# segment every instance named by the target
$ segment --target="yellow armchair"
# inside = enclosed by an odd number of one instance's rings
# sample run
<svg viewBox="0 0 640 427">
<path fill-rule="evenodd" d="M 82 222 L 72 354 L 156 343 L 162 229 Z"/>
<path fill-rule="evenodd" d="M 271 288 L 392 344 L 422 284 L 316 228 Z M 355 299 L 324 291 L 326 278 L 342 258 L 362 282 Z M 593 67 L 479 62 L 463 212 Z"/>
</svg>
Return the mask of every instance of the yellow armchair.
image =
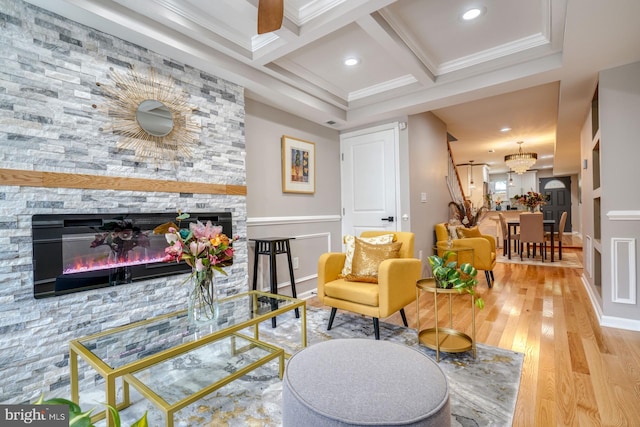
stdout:
<svg viewBox="0 0 640 427">
<path fill-rule="evenodd" d="M 464 252 L 460 252 L 460 263 L 473 261 L 472 264 L 478 270 L 484 270 L 488 286 L 490 289 L 494 281 L 494 276 L 493 272 L 496 262 L 496 241 L 494 237 L 489 235 L 481 235 L 478 237 L 470 237 L 452 240 L 452 248 L 473 248 L 473 260 L 466 258 L 467 254 Z M 442 248 L 442 250 L 446 249 L 448 238 L 448 224 L 435 224 L 435 231 L 439 256 Z"/>
<path fill-rule="evenodd" d="M 378 283 L 352 282 L 340 277 L 346 258 L 346 253 L 331 252 L 321 255 L 318 262 L 318 298 L 320 302 L 332 308 L 327 330 L 331 329 L 334 318 L 338 309 L 345 310 L 373 317 L 375 339 L 380 340 L 379 319 L 387 317 L 399 310 L 404 323 L 408 327 L 404 307 L 416 299 L 416 283 L 421 273 L 421 261 L 413 257 L 414 247 L 414 234 L 409 232 L 365 231 L 359 237 L 372 237 L 394 233 L 396 241 L 402 242 L 398 258 L 387 259 L 381 262 L 378 268 Z"/>
</svg>

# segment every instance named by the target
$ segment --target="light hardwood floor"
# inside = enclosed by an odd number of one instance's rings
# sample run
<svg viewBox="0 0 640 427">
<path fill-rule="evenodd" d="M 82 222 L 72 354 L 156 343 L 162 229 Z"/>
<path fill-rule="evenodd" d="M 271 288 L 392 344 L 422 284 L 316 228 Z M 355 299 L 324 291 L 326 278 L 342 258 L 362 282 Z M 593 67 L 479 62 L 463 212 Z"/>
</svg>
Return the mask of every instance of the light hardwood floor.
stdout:
<svg viewBox="0 0 640 427">
<path fill-rule="evenodd" d="M 523 369 L 513 425 L 518 427 L 543 426 L 640 426 L 640 333 L 612 328 L 600 327 L 581 279 L 582 269 L 572 269 L 499 263 L 494 271 L 496 284 L 489 290 L 483 276 L 478 287 L 478 292 L 486 302 L 485 308 L 476 312 L 477 342 L 525 353 Z M 467 297 L 454 298 L 454 327 L 470 334 L 470 312 Z M 419 299 L 421 325 L 433 325 L 433 300 L 431 295 L 424 294 Z M 405 308 L 410 327 L 416 328 L 416 303 Z M 439 314 L 443 326 L 448 320 L 446 301 L 439 302 Z M 384 320 L 402 326 L 400 315 L 396 314 Z M 307 301 L 309 306 L 321 306 L 315 298 Z M 565 249 L 579 253 L 581 257 L 581 250 Z"/>
</svg>

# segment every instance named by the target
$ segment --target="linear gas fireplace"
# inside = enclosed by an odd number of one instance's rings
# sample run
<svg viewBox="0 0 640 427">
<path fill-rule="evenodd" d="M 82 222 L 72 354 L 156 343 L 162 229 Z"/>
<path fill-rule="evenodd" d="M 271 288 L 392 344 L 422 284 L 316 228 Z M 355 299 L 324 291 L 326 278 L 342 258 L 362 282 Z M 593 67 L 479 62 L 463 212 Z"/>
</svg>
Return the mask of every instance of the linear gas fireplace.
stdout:
<svg viewBox="0 0 640 427">
<path fill-rule="evenodd" d="M 41 298 L 129 283 L 142 280 L 190 272 L 191 268 L 183 262 L 165 262 L 165 250 L 167 243 L 164 236 L 153 234 L 153 229 L 160 224 L 175 220 L 176 214 L 170 213 L 132 214 L 100 214 L 36 215 L 32 217 L 34 286 L 34 298 Z M 205 223 L 209 221 L 222 227 L 227 236 L 232 237 L 232 218 L 229 212 L 215 213 L 194 213 L 189 219 L 182 221 L 181 227 L 187 227 L 188 223 L 199 221 Z"/>
</svg>

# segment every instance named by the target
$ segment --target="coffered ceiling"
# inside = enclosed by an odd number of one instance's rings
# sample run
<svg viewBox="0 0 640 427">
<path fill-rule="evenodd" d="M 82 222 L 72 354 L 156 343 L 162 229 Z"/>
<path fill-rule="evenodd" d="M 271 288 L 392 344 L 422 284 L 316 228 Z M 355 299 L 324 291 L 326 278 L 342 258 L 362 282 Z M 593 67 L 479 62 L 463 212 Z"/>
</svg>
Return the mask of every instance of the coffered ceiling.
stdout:
<svg viewBox="0 0 640 427">
<path fill-rule="evenodd" d="M 516 141 L 524 141 L 523 150 L 538 152 L 537 168 L 552 168 L 555 175 L 578 173 L 580 162 L 579 139 L 599 70 L 640 60 L 640 25 L 635 21 L 640 14 L 640 0 L 561 0 L 285 0 L 285 17 L 281 30 L 257 36 L 257 0 L 28 0 L 29 2 L 82 23 L 146 47 L 244 86 L 249 97 L 340 131 L 430 110 L 444 121 L 454 138 L 453 151 L 457 162 L 489 163 L 492 173 L 507 171 L 503 156 L 518 150 Z M 479 7 L 483 14 L 473 21 L 462 21 L 461 14 L 472 7 Z M 347 68 L 342 61 L 353 56 L 361 63 Z M 508 125 L 512 130 L 503 134 L 498 129 Z"/>
</svg>

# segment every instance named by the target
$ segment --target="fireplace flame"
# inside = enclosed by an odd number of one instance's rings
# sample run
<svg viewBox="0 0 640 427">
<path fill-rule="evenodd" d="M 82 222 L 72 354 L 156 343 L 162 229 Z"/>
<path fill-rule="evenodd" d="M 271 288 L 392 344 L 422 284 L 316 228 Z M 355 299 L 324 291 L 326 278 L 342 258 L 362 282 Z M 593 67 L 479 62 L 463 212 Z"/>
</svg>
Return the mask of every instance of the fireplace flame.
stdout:
<svg viewBox="0 0 640 427">
<path fill-rule="evenodd" d="M 137 254 L 133 259 L 123 260 L 99 259 L 100 260 L 93 259 L 85 260 L 80 258 L 74 261 L 73 263 L 63 270 L 63 274 L 70 274 L 94 271 L 111 269 L 121 267 L 148 264 L 153 263 L 166 262 L 171 260 L 171 258 L 165 255 L 156 257 L 142 257 Z"/>
</svg>

